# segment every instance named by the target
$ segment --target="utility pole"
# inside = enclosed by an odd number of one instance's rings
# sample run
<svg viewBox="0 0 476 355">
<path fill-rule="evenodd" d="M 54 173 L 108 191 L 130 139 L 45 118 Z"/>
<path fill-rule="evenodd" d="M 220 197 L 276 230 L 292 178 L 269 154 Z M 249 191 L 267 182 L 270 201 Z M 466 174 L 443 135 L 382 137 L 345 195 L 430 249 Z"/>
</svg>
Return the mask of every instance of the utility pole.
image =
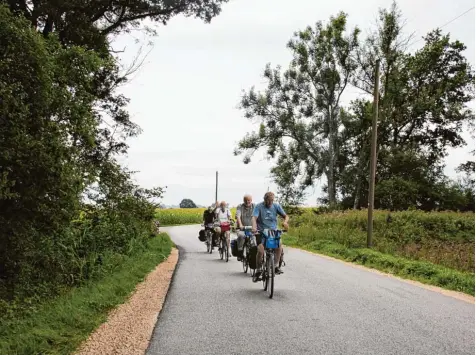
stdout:
<svg viewBox="0 0 476 355">
<path fill-rule="evenodd" d="M 218 171 L 216 171 L 216 185 L 215 198 L 216 203 L 218 200 Z"/>
<path fill-rule="evenodd" d="M 373 218 L 375 187 L 376 163 L 377 157 L 377 129 L 379 97 L 379 87 L 380 59 L 377 59 L 376 61 L 374 85 L 374 95 L 373 114 L 371 146 L 371 154 L 370 175 L 369 180 L 368 213 L 367 247 L 369 248 L 372 247 L 373 219 Z"/>
</svg>

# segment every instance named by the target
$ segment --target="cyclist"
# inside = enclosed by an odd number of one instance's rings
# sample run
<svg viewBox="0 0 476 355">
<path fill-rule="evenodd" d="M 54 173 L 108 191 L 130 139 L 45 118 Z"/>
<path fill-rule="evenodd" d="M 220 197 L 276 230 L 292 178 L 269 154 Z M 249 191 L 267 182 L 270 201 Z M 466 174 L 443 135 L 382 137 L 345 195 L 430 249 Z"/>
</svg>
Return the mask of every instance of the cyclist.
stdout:
<svg viewBox="0 0 476 355">
<path fill-rule="evenodd" d="M 253 212 L 252 223 L 252 231 L 255 233 L 264 229 L 277 230 L 277 217 L 278 215 L 284 218 L 283 226 L 286 231 L 288 228 L 289 217 L 278 203 L 274 203 L 274 193 L 268 191 L 264 196 L 264 201 L 256 205 Z M 256 242 L 258 246 L 257 253 L 257 268 L 252 282 L 257 282 L 261 274 L 261 265 L 264 252 L 264 247 L 262 243 L 262 237 L 260 232 L 256 237 Z M 282 246 L 280 245 L 275 252 L 275 274 L 281 274 L 282 272 L 278 266 L 282 251 Z"/>
<path fill-rule="evenodd" d="M 241 229 L 246 226 L 252 226 L 252 219 L 253 211 L 255 207 L 255 203 L 252 203 L 252 199 L 251 195 L 246 194 L 243 198 L 243 204 L 238 205 L 236 212 L 236 217 L 238 228 Z M 237 232 L 238 261 L 242 261 L 245 236 L 245 234 L 242 230 Z"/>
<path fill-rule="evenodd" d="M 211 205 L 204 211 L 203 216 L 203 223 L 205 227 L 205 231 L 209 229 L 207 226 L 210 224 L 213 224 L 215 219 L 215 206 L 213 205 Z M 215 235 L 215 233 L 213 233 L 213 243 L 216 244 L 217 242 L 217 238 Z M 212 248 L 213 250 L 213 246 L 212 244 Z M 211 231 L 214 232 L 214 230 Z"/>
<path fill-rule="evenodd" d="M 225 201 L 221 201 L 220 205 L 215 211 L 215 216 L 216 220 L 220 223 L 231 223 L 231 213 L 227 206 L 226 202 Z M 225 234 L 229 252 L 231 252 L 230 241 L 230 231 L 226 231 Z M 215 231 L 218 237 L 220 236 L 222 231 L 219 225 L 215 227 Z"/>
</svg>

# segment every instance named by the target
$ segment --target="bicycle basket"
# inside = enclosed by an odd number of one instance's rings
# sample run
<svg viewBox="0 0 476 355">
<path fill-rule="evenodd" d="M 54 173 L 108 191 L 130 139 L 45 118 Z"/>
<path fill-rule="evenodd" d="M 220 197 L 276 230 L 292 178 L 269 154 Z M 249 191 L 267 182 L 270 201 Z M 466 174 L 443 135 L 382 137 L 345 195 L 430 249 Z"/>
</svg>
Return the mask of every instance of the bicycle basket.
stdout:
<svg viewBox="0 0 476 355">
<path fill-rule="evenodd" d="M 222 232 L 230 231 L 231 227 L 230 223 L 226 222 L 224 223 L 220 223 L 220 227 Z"/>
</svg>

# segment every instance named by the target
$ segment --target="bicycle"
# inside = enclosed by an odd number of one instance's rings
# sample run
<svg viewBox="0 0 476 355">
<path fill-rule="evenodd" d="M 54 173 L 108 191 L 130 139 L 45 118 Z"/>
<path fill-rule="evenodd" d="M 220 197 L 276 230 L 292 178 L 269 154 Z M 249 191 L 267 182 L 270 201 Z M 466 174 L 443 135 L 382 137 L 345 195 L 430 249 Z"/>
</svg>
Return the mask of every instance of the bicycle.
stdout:
<svg viewBox="0 0 476 355">
<path fill-rule="evenodd" d="M 251 242 L 251 238 L 253 235 L 252 231 L 252 226 L 245 226 L 240 230 L 244 231 L 245 237 L 243 248 L 242 263 L 244 273 L 248 273 Z"/>
<path fill-rule="evenodd" d="M 205 229 L 206 240 L 205 242 L 207 246 L 207 253 L 209 253 L 211 254 L 213 250 L 213 232 L 212 230 L 214 225 L 212 224 L 207 224 L 206 226 L 202 224 L 201 226 L 206 228 Z"/>
<path fill-rule="evenodd" d="M 265 251 L 264 257 L 265 259 L 264 263 L 262 263 L 263 268 L 261 278 L 262 278 L 263 286 L 264 291 L 267 291 L 270 299 L 273 297 L 274 292 L 275 270 L 275 250 L 280 246 L 280 242 L 281 236 L 286 231 L 278 230 L 274 230 L 264 229 L 262 232 L 262 243 L 264 247 Z M 284 262 L 283 254 L 282 253 L 279 260 Z"/>
<path fill-rule="evenodd" d="M 221 229 L 219 247 L 219 252 L 220 258 L 222 261 L 225 257 L 225 261 L 228 262 L 229 260 L 229 252 L 228 244 L 226 238 L 225 233 L 230 231 L 231 227 L 231 223 L 229 222 L 223 222 L 218 225 Z"/>
</svg>

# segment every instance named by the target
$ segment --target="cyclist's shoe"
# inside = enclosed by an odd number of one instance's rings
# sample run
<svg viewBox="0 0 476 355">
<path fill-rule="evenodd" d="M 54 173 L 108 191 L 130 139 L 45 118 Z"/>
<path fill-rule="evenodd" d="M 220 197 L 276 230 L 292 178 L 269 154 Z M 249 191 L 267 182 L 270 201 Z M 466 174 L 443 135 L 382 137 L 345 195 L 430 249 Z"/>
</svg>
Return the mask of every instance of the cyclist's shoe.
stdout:
<svg viewBox="0 0 476 355">
<path fill-rule="evenodd" d="M 242 260 L 242 259 L 239 255 L 237 258 L 237 261 L 241 262 Z"/>
<path fill-rule="evenodd" d="M 282 269 L 280 267 L 276 267 L 275 270 L 275 274 L 279 274 L 278 275 L 283 273 Z"/>
<path fill-rule="evenodd" d="M 253 282 L 255 282 L 255 283 L 259 281 L 261 278 L 261 272 L 262 274 L 261 270 L 256 270 L 256 271 L 253 278 Z"/>
</svg>

